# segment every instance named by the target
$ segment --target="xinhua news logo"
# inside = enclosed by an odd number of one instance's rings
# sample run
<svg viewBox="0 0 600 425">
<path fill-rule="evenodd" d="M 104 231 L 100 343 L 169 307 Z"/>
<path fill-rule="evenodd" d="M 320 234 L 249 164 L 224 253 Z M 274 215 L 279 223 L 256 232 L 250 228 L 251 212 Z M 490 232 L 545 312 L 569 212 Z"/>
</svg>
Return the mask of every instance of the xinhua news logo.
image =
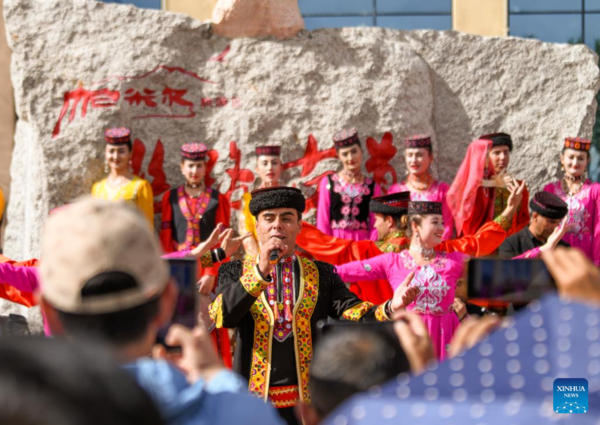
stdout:
<svg viewBox="0 0 600 425">
<path fill-rule="evenodd" d="M 553 391 L 553 404 L 555 413 L 564 414 L 587 413 L 588 409 L 588 380 L 581 378 L 568 379 L 562 378 L 554 380 Z"/>
</svg>

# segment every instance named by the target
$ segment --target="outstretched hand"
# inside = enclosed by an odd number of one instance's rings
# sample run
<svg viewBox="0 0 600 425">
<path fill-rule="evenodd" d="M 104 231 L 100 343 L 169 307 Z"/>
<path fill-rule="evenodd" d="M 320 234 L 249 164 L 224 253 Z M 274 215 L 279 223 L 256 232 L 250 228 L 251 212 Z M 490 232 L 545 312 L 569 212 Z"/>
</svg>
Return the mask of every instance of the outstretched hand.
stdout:
<svg viewBox="0 0 600 425">
<path fill-rule="evenodd" d="M 397 311 L 394 315 L 394 329 L 403 350 L 406 354 L 410 365 L 411 371 L 416 374 L 423 372 L 430 361 L 434 359 L 434 351 L 432 342 L 427 328 L 419 315 L 405 311 Z"/>
<path fill-rule="evenodd" d="M 391 304 L 391 308 L 392 312 L 404 309 L 409 305 L 416 299 L 420 292 L 419 288 L 414 286 L 410 287 L 409 285 L 415 275 L 415 272 L 410 272 L 402 283 L 402 284 L 397 287 L 394 293 Z"/>
<path fill-rule="evenodd" d="M 510 195 L 507 201 L 507 205 L 502 215 L 509 220 L 513 217 L 522 201 L 524 191 L 526 187 L 526 183 L 525 179 L 520 185 L 516 179 L 512 179 L 512 181 L 507 183 L 506 187 L 510 193 Z"/>
<path fill-rule="evenodd" d="M 221 246 L 224 250 L 226 254 L 226 257 L 230 257 L 233 254 L 239 250 L 240 246 L 244 240 L 252 235 L 252 233 L 248 232 L 238 237 L 233 238 L 233 230 L 229 228 L 229 232 L 225 234 L 221 241 Z"/>
<path fill-rule="evenodd" d="M 223 231 L 223 224 L 219 223 L 207 239 L 203 241 L 189 252 L 193 257 L 200 257 L 209 250 L 215 247 L 219 242 L 225 235 L 229 230 Z"/>
<path fill-rule="evenodd" d="M 600 269 L 590 262 L 583 252 L 574 248 L 557 247 L 556 249 L 542 253 L 542 258 L 556 282 L 556 285 L 560 295 L 567 298 L 575 299 L 582 302 L 593 303 L 600 306 Z"/>
<path fill-rule="evenodd" d="M 540 246 L 540 251 L 545 252 L 554 249 L 567 233 L 574 228 L 574 224 L 566 225 L 566 217 L 561 224 L 561 225 L 554 229 L 553 233 L 549 236 L 547 242 L 541 248 Z"/>
<path fill-rule="evenodd" d="M 175 324 L 170 327 L 165 340 L 168 345 L 181 347 L 181 355 L 171 355 L 167 354 L 165 347 L 161 345 L 157 345 L 153 348 L 152 353 L 153 358 L 158 359 L 168 360 L 185 373 L 188 382 L 193 383 L 201 379 L 209 380 L 224 368 L 215 350 L 211 339 L 206 329 L 201 326 L 197 326 L 192 330 L 179 324 Z"/>
</svg>

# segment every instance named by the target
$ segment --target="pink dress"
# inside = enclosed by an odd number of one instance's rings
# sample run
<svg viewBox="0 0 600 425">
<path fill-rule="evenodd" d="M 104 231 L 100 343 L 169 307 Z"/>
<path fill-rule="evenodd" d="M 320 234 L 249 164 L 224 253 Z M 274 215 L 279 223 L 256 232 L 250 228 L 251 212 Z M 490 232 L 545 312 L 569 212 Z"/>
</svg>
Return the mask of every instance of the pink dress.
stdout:
<svg viewBox="0 0 600 425">
<path fill-rule="evenodd" d="M 447 358 L 447 350 L 455 331 L 460 323 L 452 307 L 455 296 L 456 281 L 461 277 L 467 255 L 457 252 L 449 253 L 437 252 L 436 257 L 429 265 L 421 266 L 417 265 L 407 249 L 399 253 L 387 253 L 367 260 L 351 262 L 341 266 L 335 267 L 343 281 L 372 281 L 386 278 L 394 290 L 401 284 L 410 272 L 415 271 L 415 276 L 408 286 L 419 286 L 420 293 L 415 301 L 408 306 L 407 310 L 419 314 L 427 327 L 434 346 L 436 357 L 441 360 Z"/>
<path fill-rule="evenodd" d="M 319 195 L 317 213 L 316 227 L 327 235 L 355 241 L 368 240 L 377 240 L 377 232 L 374 226 L 375 217 L 369 210 L 369 204 L 372 197 L 376 197 L 382 194 L 381 188 L 368 177 L 362 183 L 352 184 L 346 182 L 335 173 L 322 179 L 319 185 Z"/>
<path fill-rule="evenodd" d="M 454 219 L 446 200 L 446 195 L 449 189 L 449 185 L 445 182 L 435 180 L 425 192 L 411 192 L 411 201 L 421 201 L 438 202 L 442 203 L 442 212 L 445 230 L 442 237 L 442 240 L 448 240 L 453 238 L 454 232 Z M 410 190 L 405 181 L 401 183 L 396 183 L 389 188 L 388 193 L 391 194 Z"/>
<path fill-rule="evenodd" d="M 600 266 L 600 184 L 586 180 L 580 192 L 570 198 L 563 189 L 560 181 L 548 184 L 544 187 L 544 191 L 552 193 L 558 196 L 568 204 L 569 210 L 567 224 L 575 224 L 575 226 L 570 232 L 566 234 L 563 240 L 572 246 L 580 249 L 593 261 L 596 266 Z"/>
</svg>

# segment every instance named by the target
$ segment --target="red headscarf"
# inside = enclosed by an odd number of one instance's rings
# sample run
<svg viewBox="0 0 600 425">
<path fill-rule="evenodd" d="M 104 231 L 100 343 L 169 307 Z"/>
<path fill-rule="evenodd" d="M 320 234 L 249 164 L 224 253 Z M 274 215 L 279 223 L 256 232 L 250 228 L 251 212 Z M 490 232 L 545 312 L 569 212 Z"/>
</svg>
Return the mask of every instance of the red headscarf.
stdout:
<svg viewBox="0 0 600 425">
<path fill-rule="evenodd" d="M 470 217 L 475 205 L 477 190 L 481 185 L 484 175 L 486 156 L 493 142 L 489 140 L 475 140 L 469 146 L 464 159 L 448 192 L 446 199 L 455 221 L 457 235 L 461 234 L 464 222 Z"/>
</svg>

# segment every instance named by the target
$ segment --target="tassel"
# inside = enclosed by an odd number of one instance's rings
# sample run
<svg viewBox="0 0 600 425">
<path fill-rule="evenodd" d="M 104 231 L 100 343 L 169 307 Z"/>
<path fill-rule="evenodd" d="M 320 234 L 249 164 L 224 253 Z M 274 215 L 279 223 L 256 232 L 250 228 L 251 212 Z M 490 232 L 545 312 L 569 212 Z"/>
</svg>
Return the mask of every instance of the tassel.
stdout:
<svg viewBox="0 0 600 425">
<path fill-rule="evenodd" d="M 279 309 L 277 303 L 275 303 L 274 306 L 273 310 L 275 322 L 278 322 L 279 316 Z"/>
<path fill-rule="evenodd" d="M 293 318 L 292 317 L 291 307 L 289 303 L 286 303 L 285 308 L 285 320 L 289 322 L 291 322 Z"/>
</svg>

